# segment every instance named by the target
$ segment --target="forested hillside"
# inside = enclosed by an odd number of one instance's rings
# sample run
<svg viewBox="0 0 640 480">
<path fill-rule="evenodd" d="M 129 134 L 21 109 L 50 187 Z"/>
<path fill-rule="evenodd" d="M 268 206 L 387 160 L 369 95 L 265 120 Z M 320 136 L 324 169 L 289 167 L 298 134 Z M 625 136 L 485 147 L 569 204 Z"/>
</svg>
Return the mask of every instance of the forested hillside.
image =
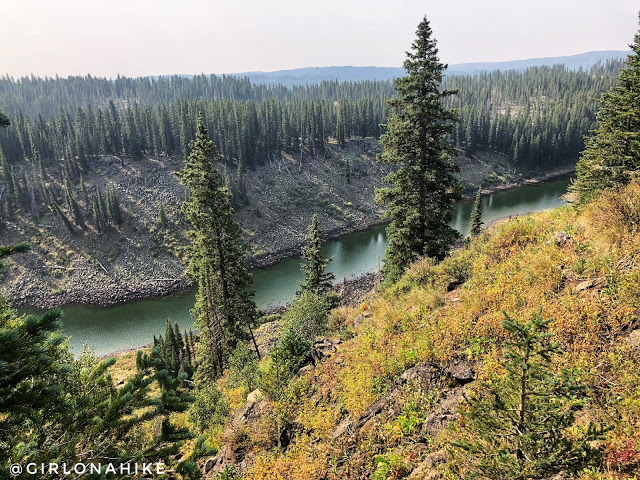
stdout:
<svg viewBox="0 0 640 480">
<path fill-rule="evenodd" d="M 471 155 L 478 149 L 494 150 L 508 156 L 512 160 L 514 167 L 520 169 L 543 170 L 574 162 L 584 147 L 584 137 L 595 128 L 595 112 L 598 106 L 596 99 L 611 88 L 620 66 L 618 62 L 593 67 L 589 72 L 570 72 L 562 66 L 532 68 L 523 73 L 511 72 L 496 72 L 471 76 L 451 76 L 445 78 L 444 87 L 457 90 L 458 94 L 451 98 L 450 104 L 460 110 L 461 117 L 452 139 L 455 145 L 464 149 L 465 155 Z"/>
<path fill-rule="evenodd" d="M 378 137 L 388 114 L 387 100 L 394 94 L 390 82 L 328 83 L 290 89 L 250 84 L 247 80 L 230 77 L 198 76 L 191 79 L 176 77 L 155 80 L 119 78 L 113 81 L 88 77 L 60 79 L 27 78 L 16 80 L 6 78 L 0 81 L 0 101 L 12 118 L 12 125 L 0 133 L 0 153 L 5 194 L 0 198 L 5 212 L 12 211 L 11 204 L 17 201 L 37 217 L 36 206 L 50 206 L 53 197 L 62 204 L 62 191 L 47 192 L 45 177 L 49 175 L 68 182 L 70 190 L 79 190 L 82 174 L 95 167 L 103 155 L 141 157 L 176 156 L 183 158 L 194 132 L 196 114 L 201 112 L 214 141 L 223 155 L 229 176 L 241 177 L 244 171 L 294 153 L 313 157 L 324 156 L 329 139 L 335 139 L 342 147 L 349 138 Z M 510 158 L 517 169 L 543 170 L 573 163 L 584 146 L 583 137 L 594 127 L 596 103 L 593 99 L 613 86 L 619 63 L 611 63 L 585 72 L 571 72 L 560 66 L 535 68 L 522 73 L 512 72 L 450 77 L 444 85 L 459 92 L 449 101 L 461 111 L 461 120 L 450 140 L 469 156 L 479 149 L 495 151 Z"/>
<path fill-rule="evenodd" d="M 0 79 L 0 103 L 11 118 L 11 124 L 0 132 L 0 229 L 8 240 L 17 241 L 23 236 L 36 237 L 33 256 L 10 277 L 18 284 L 29 283 L 29 289 L 19 289 L 22 301 L 50 305 L 84 300 L 87 295 L 109 302 L 174 290 L 185 286 L 180 265 L 185 229 L 175 207 L 185 193 L 173 173 L 179 169 L 195 132 L 195 119 L 199 112 L 223 158 L 218 166 L 234 196 L 233 203 L 247 236 L 252 256 L 273 260 L 300 247 L 303 230 L 312 213 L 319 213 L 326 228 L 334 234 L 363 227 L 379 221 L 381 210 L 373 201 L 373 190 L 380 186 L 383 170 L 376 164 L 377 140 L 389 114 L 388 100 L 395 94 L 391 82 L 330 82 L 298 87 L 252 85 L 246 78 L 198 76 L 189 79 L 176 76 L 168 78 L 118 78 L 113 81 L 94 77 Z M 613 86 L 619 63 L 595 66 L 590 72 L 570 71 L 560 66 L 533 68 L 526 71 L 448 77 L 444 85 L 459 92 L 447 100 L 462 116 L 449 140 L 459 149 L 461 172 L 467 191 L 573 165 L 584 145 L 583 138 L 594 126 L 597 102 L 592 99 Z M 65 258 L 52 258 L 45 245 L 54 243 L 66 252 Z M 142 273 L 136 266 L 143 252 L 152 268 Z M 100 296 L 100 285 L 111 292 L 107 301 Z M 43 303 L 42 291 L 54 292 Z"/>
</svg>

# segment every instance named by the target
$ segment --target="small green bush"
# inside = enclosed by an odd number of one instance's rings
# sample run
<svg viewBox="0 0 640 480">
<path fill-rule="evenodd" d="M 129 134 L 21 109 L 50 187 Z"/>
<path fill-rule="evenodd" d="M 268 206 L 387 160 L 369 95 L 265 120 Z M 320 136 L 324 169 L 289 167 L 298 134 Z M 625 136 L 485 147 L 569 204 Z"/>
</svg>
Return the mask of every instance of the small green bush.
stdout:
<svg viewBox="0 0 640 480">
<path fill-rule="evenodd" d="M 292 304 L 283 316 L 283 325 L 286 330 L 291 329 L 295 329 L 304 340 L 311 342 L 317 337 L 326 333 L 328 326 L 328 313 L 335 300 L 334 298 L 328 295 L 323 297 L 309 291 L 304 291 L 300 295 Z"/>
<path fill-rule="evenodd" d="M 258 361 L 255 351 L 248 346 L 245 342 L 239 342 L 231 354 L 229 360 L 229 369 L 227 385 L 233 388 L 241 386 L 245 386 L 249 392 L 257 388 L 258 382 Z"/>
<path fill-rule="evenodd" d="M 230 413 L 228 402 L 222 393 L 214 387 L 207 387 L 206 389 L 202 389 L 196 397 L 194 403 L 190 406 L 189 415 L 190 419 L 200 431 L 210 430 L 217 426 L 221 426 Z"/>
<path fill-rule="evenodd" d="M 259 387 L 264 394 L 272 400 L 277 400 L 282 396 L 290 380 L 300 368 L 311 361 L 311 343 L 300 334 L 296 328 L 291 327 L 287 328 L 277 344 L 270 350 L 268 360 L 265 365 L 261 370 L 258 382 Z"/>
</svg>

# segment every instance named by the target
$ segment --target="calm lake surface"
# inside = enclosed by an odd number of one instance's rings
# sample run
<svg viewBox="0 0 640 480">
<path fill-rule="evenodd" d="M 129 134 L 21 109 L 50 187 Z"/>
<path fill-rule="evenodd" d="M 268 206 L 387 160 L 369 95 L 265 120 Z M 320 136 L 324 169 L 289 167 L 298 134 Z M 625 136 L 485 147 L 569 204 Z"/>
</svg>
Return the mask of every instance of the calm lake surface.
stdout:
<svg viewBox="0 0 640 480">
<path fill-rule="evenodd" d="M 96 308 L 76 305 L 64 307 L 64 332 L 71 337 L 74 353 L 79 353 L 84 343 L 94 346 L 98 355 L 123 349 L 133 348 L 150 343 L 154 334 L 163 334 L 166 318 L 179 323 L 181 330 L 187 330 L 194 324 L 189 312 L 194 303 L 194 289 L 178 294 L 156 299 L 142 300 L 109 308 Z M 334 257 L 329 267 L 338 280 L 378 270 L 387 244 L 384 226 L 376 226 L 365 231 L 348 234 L 338 239 L 326 242 L 324 249 L 325 255 Z M 483 197 L 483 220 L 486 225 L 495 220 L 509 216 L 530 213 L 556 207 L 564 203 L 559 197 L 566 192 L 570 181 L 568 177 L 535 185 L 525 186 Z M 256 304 L 262 309 L 285 303 L 292 299 L 299 283 L 303 279 L 300 269 L 301 258 L 288 258 L 269 268 L 257 269 L 253 272 Z M 451 225 L 464 235 L 468 235 L 473 201 L 457 203 Z"/>
</svg>

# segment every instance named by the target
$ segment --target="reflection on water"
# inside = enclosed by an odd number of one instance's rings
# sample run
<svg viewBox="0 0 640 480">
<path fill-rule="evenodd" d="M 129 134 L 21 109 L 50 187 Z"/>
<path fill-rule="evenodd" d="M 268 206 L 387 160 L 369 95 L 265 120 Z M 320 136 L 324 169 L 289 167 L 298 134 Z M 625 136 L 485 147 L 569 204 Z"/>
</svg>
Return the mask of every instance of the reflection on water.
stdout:
<svg viewBox="0 0 640 480">
<path fill-rule="evenodd" d="M 77 353 L 85 342 L 95 346 L 98 354 L 149 344 L 155 334 L 162 334 L 167 317 L 179 323 L 182 330 L 190 328 L 194 322 L 188 313 L 194 302 L 194 292 L 192 290 L 175 295 L 158 299 L 144 300 L 105 309 L 96 309 L 84 306 L 69 306 L 64 308 L 64 332 L 72 336 L 73 351 Z M 377 270 L 382 260 L 386 243 L 384 226 L 376 226 L 365 231 L 349 234 L 325 244 L 323 253 L 334 258 L 329 267 L 335 274 L 337 280 Z M 497 219 L 552 208 L 561 204 L 560 196 L 566 191 L 570 179 L 565 178 L 538 185 L 517 188 L 483 198 L 483 220 L 486 225 Z M 300 270 L 301 258 L 288 258 L 271 267 L 254 270 L 254 286 L 258 308 L 264 308 L 284 303 L 292 298 L 303 276 Z M 468 235 L 473 201 L 465 201 L 456 205 L 451 225 L 464 235 Z"/>
</svg>

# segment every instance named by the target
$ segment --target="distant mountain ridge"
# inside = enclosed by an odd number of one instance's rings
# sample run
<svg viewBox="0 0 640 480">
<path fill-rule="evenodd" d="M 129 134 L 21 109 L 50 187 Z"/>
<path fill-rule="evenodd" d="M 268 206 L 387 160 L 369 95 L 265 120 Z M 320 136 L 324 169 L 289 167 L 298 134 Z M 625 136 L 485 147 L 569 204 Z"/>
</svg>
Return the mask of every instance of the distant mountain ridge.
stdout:
<svg viewBox="0 0 640 480">
<path fill-rule="evenodd" d="M 449 73 L 462 74 L 470 74 L 496 70 L 514 70 L 521 71 L 531 67 L 562 64 L 571 70 L 578 70 L 581 66 L 584 70 L 590 68 L 599 62 L 604 62 L 617 59 L 625 58 L 632 51 L 594 51 L 568 56 L 535 58 L 502 62 L 489 62 L 469 63 L 450 65 L 448 69 Z"/>
<path fill-rule="evenodd" d="M 327 80 L 350 81 L 377 80 L 388 80 L 405 75 L 404 69 L 399 67 L 381 67 L 367 66 L 363 67 L 345 66 L 332 66 L 328 67 L 310 67 L 268 72 L 256 71 L 230 74 L 235 76 L 248 77 L 252 83 L 273 84 L 281 84 L 286 86 L 301 85 L 317 83 Z M 468 63 L 449 65 L 447 74 L 463 75 L 476 74 L 489 71 L 500 70 L 511 70 L 522 71 L 531 67 L 550 65 L 563 64 L 572 70 L 587 69 L 600 62 L 625 58 L 631 51 L 593 51 L 569 56 L 535 58 L 500 62 L 486 62 Z"/>
</svg>

